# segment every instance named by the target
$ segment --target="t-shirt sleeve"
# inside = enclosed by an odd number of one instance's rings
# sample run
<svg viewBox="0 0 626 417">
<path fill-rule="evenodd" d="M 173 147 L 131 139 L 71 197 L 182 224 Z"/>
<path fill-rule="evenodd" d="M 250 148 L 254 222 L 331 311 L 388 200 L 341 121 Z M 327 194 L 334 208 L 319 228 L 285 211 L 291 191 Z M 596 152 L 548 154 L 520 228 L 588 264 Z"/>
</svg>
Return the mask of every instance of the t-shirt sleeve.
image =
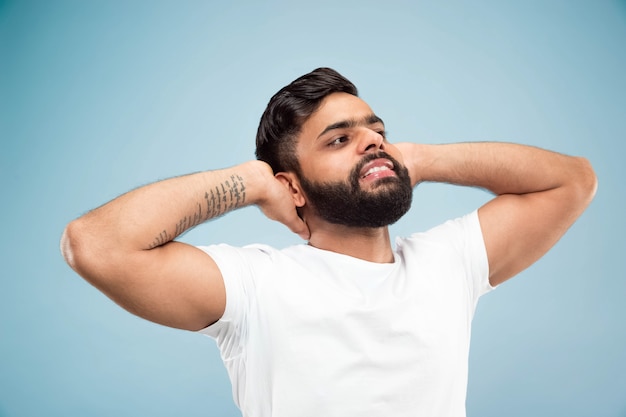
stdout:
<svg viewBox="0 0 626 417">
<path fill-rule="evenodd" d="M 223 278 L 226 294 L 226 304 L 224 313 L 218 321 L 198 332 L 209 336 L 215 340 L 220 348 L 223 359 L 227 360 L 236 356 L 240 353 L 244 342 L 247 326 L 248 313 L 250 309 L 250 303 L 254 301 L 255 281 L 255 268 L 251 267 L 252 263 L 249 258 L 257 258 L 257 264 L 262 264 L 262 252 L 253 248 L 238 248 L 223 244 L 218 245 L 204 246 L 197 247 L 212 257 L 220 270 Z"/>
<path fill-rule="evenodd" d="M 494 289 L 489 282 L 489 267 L 487 254 L 477 209 L 471 213 L 457 220 L 464 236 L 463 240 L 464 244 L 463 250 L 466 267 L 470 273 L 471 280 L 470 291 L 473 291 L 473 298 L 476 303 L 479 297 Z"/>
</svg>

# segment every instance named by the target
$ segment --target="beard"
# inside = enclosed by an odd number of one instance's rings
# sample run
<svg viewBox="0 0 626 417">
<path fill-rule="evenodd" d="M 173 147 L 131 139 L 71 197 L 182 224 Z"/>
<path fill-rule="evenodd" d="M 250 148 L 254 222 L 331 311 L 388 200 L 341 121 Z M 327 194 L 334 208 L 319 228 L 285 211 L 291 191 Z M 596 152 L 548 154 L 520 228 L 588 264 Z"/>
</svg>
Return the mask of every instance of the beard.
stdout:
<svg viewBox="0 0 626 417">
<path fill-rule="evenodd" d="M 347 182 L 340 181 L 327 183 L 318 183 L 310 181 L 300 174 L 300 183 L 310 205 L 319 216 L 330 223 L 361 228 L 376 228 L 391 225 L 401 218 L 410 208 L 412 201 L 412 188 L 408 170 L 396 160 L 384 152 L 365 156 L 351 172 Z M 360 185 L 360 171 L 365 164 L 377 158 L 384 158 L 390 160 L 393 164 L 393 170 L 397 175 L 379 179 L 374 182 L 371 190 L 363 190 Z"/>
</svg>

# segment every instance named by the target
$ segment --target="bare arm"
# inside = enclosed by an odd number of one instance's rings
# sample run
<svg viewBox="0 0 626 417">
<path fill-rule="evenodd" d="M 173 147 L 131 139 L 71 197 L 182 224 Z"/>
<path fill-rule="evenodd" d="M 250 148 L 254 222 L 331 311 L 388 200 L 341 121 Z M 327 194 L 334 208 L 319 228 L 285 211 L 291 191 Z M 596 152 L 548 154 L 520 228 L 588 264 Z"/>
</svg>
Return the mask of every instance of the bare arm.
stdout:
<svg viewBox="0 0 626 417">
<path fill-rule="evenodd" d="M 197 248 L 174 240 L 178 236 L 190 228 L 235 209 L 252 204 L 258 205 L 269 218 L 282 222 L 295 232 L 306 238 L 309 231 L 297 215 L 293 201 L 286 187 L 274 177 L 270 167 L 261 161 L 251 161 L 231 168 L 198 173 L 162 181 L 139 188 L 121 196 L 70 223 L 66 228 L 61 241 L 61 250 L 68 264 L 79 274 L 128 311 L 147 319 L 168 326 L 192 330 L 198 330 L 218 320 L 225 309 L 225 291 L 221 273 L 212 259 Z"/>
<path fill-rule="evenodd" d="M 478 210 L 489 261 L 491 285 L 498 285 L 528 267 L 546 253 L 563 235 L 586 208 L 594 196 L 597 184 L 595 175 L 588 161 L 583 158 L 569 156 L 533 147 L 506 143 L 462 143 L 443 145 L 399 144 L 414 183 L 431 181 L 481 187 L 493 192 L 497 196 Z"/>
</svg>

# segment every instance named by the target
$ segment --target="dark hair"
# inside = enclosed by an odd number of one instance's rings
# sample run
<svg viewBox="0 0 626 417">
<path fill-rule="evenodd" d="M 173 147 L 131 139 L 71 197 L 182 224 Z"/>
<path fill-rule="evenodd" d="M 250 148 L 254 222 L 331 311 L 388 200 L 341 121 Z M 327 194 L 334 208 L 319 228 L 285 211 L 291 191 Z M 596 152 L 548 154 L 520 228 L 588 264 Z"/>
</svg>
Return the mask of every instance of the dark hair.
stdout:
<svg viewBox="0 0 626 417">
<path fill-rule="evenodd" d="M 296 154 L 296 138 L 305 122 L 319 107 L 325 97 L 336 92 L 343 92 L 358 96 L 358 91 L 354 84 L 334 70 L 329 68 L 319 68 L 298 78 L 277 92 L 270 100 L 261 118 L 256 137 L 256 158 L 266 162 L 272 167 L 274 173 L 292 171 L 299 173 L 299 165 Z"/>
</svg>

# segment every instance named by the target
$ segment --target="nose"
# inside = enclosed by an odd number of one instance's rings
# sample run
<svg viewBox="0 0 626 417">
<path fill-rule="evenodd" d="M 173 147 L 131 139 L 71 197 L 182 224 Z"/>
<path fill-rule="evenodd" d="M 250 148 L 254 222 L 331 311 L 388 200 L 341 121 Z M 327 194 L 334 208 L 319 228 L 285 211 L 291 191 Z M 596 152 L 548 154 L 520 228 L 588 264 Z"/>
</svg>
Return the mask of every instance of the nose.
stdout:
<svg viewBox="0 0 626 417">
<path fill-rule="evenodd" d="M 359 144 L 359 153 L 374 153 L 384 149 L 384 137 L 379 133 L 373 130 L 366 128 L 365 127 L 361 133 Z"/>
</svg>

